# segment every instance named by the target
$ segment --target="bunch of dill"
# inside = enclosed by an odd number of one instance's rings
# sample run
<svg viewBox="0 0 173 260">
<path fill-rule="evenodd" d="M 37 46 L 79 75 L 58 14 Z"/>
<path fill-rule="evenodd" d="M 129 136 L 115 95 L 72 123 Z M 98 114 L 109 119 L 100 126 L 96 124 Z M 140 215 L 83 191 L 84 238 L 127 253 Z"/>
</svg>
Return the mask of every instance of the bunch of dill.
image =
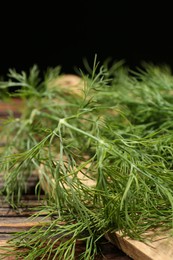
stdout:
<svg viewBox="0 0 173 260">
<path fill-rule="evenodd" d="M 165 66 L 157 66 L 150 64 L 144 64 L 142 69 L 131 71 L 120 61 L 110 66 L 106 63 L 101 66 L 95 59 L 92 67 L 86 73 L 79 71 L 81 81 L 77 87 L 79 93 L 75 93 L 70 89 L 64 88 L 58 84 L 56 80 L 61 77 L 60 67 L 50 68 L 45 72 L 44 79 L 40 79 L 38 67 L 34 66 L 28 76 L 25 72 L 19 73 L 10 69 L 8 82 L 0 82 L 0 88 L 5 89 L 16 86 L 21 87 L 9 98 L 20 97 L 24 105 L 21 116 L 17 119 L 11 114 L 1 128 L 1 137 L 6 143 L 0 155 L 0 167 L 3 174 L 5 183 L 2 192 L 10 204 L 15 207 L 20 203 L 21 196 L 25 190 L 28 178 L 34 172 L 40 177 L 36 188 L 39 197 L 40 186 L 45 190 L 45 203 L 40 209 L 37 214 L 43 210 L 50 217 L 54 216 L 51 221 L 39 227 L 34 227 L 27 231 L 18 233 L 12 241 L 15 245 L 29 248 L 26 252 L 18 253 L 25 259 L 35 259 L 39 257 L 49 259 L 75 259 L 75 249 L 77 241 L 86 241 L 86 251 L 80 255 L 80 259 L 93 259 L 97 251 L 97 241 L 107 233 L 119 231 L 124 235 L 137 239 L 142 239 L 145 232 L 154 228 L 172 229 L 173 225 L 173 117 L 173 77 L 169 68 Z"/>
</svg>

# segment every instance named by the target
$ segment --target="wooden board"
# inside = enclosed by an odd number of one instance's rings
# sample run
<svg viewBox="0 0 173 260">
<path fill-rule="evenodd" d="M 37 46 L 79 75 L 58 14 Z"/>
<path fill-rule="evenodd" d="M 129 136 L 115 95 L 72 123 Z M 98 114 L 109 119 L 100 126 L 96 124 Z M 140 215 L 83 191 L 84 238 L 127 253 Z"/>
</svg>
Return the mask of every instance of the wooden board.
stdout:
<svg viewBox="0 0 173 260">
<path fill-rule="evenodd" d="M 106 238 L 114 244 L 121 250 L 127 254 L 130 257 L 135 260 L 173 260 L 173 237 L 165 233 L 161 235 L 157 236 L 158 235 L 154 236 L 154 238 L 152 242 L 147 242 L 147 244 L 146 244 L 142 242 L 125 237 L 121 237 L 123 236 L 118 232 L 113 234 L 108 234 L 107 233 Z M 154 235 L 152 231 L 152 236 Z"/>
</svg>

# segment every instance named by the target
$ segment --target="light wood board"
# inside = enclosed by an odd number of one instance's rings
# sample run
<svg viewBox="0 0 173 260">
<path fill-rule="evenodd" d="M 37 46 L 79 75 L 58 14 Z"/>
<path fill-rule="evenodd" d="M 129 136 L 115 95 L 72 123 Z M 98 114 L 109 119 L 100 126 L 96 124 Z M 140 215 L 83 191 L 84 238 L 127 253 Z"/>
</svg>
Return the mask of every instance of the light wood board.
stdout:
<svg viewBox="0 0 173 260">
<path fill-rule="evenodd" d="M 156 235 L 152 241 L 153 242 L 147 242 L 147 245 L 143 242 L 142 242 L 125 237 L 124 237 L 118 232 L 117 232 L 113 234 L 108 234 L 106 235 L 107 239 L 117 246 L 119 248 L 134 260 L 173 260 L 173 237 L 172 237 L 167 233 L 162 233 L 164 234 L 158 236 Z"/>
</svg>

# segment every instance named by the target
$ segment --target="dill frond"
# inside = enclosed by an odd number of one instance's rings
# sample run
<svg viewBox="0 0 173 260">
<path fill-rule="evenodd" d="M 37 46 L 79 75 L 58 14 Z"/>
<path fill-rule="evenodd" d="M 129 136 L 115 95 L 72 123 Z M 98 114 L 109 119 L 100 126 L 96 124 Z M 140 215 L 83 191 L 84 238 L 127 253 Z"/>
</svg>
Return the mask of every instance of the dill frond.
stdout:
<svg viewBox="0 0 173 260">
<path fill-rule="evenodd" d="M 92 69 L 87 65 L 88 73 L 80 72 L 81 80 L 75 86 L 79 92 L 69 87 L 63 88 L 61 79 L 60 68 L 51 68 L 45 73 L 44 80 L 40 80 L 38 67 L 34 66 L 28 75 L 24 72 L 18 73 L 14 70 L 9 70 L 9 82 L 0 82 L 0 89 L 5 89 L 15 86 L 20 86 L 13 96 L 18 96 L 22 99 L 24 104 L 22 113 L 20 118 L 9 117 L 4 123 L 1 129 L 1 137 L 6 143 L 1 153 L 0 162 L 1 171 L 4 175 L 5 184 L 2 192 L 12 206 L 17 207 L 22 194 L 25 190 L 28 178 L 34 171 L 39 177 L 38 188 L 39 184 L 44 190 L 46 195 L 46 204 L 43 208 L 49 217 L 57 216 L 48 223 L 17 234 L 11 243 L 29 249 L 22 255 L 23 259 L 34 259 L 38 257 L 49 259 L 74 259 L 76 243 L 81 240 L 86 242 L 86 251 L 81 255 L 81 259 L 93 259 L 97 251 L 97 240 L 109 232 L 122 231 L 123 235 L 127 235 L 132 238 L 141 239 L 146 231 L 153 228 L 160 227 L 165 230 L 173 228 L 173 165 L 172 161 L 173 149 L 173 111 L 172 107 L 173 95 L 173 77 L 168 67 L 158 67 L 145 63 L 143 69 L 132 72 L 121 61 L 114 64 L 110 67 L 107 63 L 101 66 L 95 58 Z"/>
</svg>

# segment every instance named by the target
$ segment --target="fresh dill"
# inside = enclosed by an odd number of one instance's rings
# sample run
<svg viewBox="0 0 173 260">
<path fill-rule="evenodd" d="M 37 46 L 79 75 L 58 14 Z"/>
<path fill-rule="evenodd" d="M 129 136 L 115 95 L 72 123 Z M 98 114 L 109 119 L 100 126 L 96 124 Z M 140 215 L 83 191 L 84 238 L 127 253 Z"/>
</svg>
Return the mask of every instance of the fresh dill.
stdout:
<svg viewBox="0 0 173 260">
<path fill-rule="evenodd" d="M 51 220 L 39 227 L 34 227 L 27 231 L 18 233 L 11 243 L 17 247 L 24 247 L 29 250 L 17 253 L 24 259 L 36 259 L 37 257 L 49 259 L 75 259 L 76 241 L 86 241 L 86 249 L 80 259 L 93 259 L 97 251 L 97 242 L 101 237 L 110 232 L 120 231 L 131 238 L 142 239 L 146 231 L 153 228 L 173 229 L 173 164 L 172 160 L 173 150 L 173 77 L 169 68 L 150 64 L 144 64 L 143 68 L 132 72 L 120 61 L 110 66 L 106 63 L 101 66 L 95 58 L 93 68 L 88 68 L 88 72 L 80 72 L 80 77 L 77 83 L 72 87 L 68 86 L 67 81 L 63 83 L 60 68 L 50 68 L 45 72 L 44 79 L 40 81 L 39 70 L 36 65 L 31 69 L 29 75 L 24 72 L 18 73 L 14 70 L 9 71 L 9 81 L 0 83 L 0 89 L 4 90 L 16 86 L 21 87 L 8 98 L 20 97 L 23 105 L 21 116 L 17 118 L 12 114 L 2 123 L 0 137 L 6 143 L 1 152 L 0 161 L 0 169 L 4 176 L 4 185 L 2 193 L 13 207 L 17 207 L 20 202 L 20 198 L 25 191 L 28 178 L 33 172 L 39 176 L 39 181 L 36 187 L 36 193 L 41 186 L 44 190 L 46 203 L 38 212 L 35 217 L 43 210 Z"/>
</svg>

